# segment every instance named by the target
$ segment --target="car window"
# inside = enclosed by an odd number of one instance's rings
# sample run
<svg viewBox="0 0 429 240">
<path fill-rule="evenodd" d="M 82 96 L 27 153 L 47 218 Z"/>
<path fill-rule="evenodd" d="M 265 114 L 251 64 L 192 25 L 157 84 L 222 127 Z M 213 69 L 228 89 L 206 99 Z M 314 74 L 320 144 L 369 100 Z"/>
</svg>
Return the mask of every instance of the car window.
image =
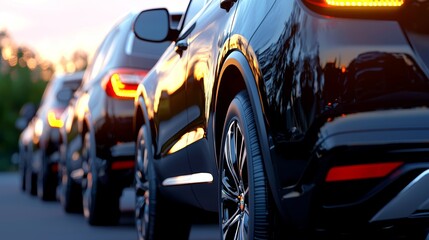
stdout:
<svg viewBox="0 0 429 240">
<path fill-rule="evenodd" d="M 159 58 L 159 57 L 165 50 L 170 44 L 170 42 L 149 42 L 138 39 L 133 32 L 130 32 L 128 37 L 128 41 L 126 47 L 126 53 L 129 55 L 145 57 L 150 58 Z"/>
<path fill-rule="evenodd" d="M 95 78 L 99 73 L 104 66 L 106 55 L 115 37 L 118 32 L 118 28 L 116 28 L 110 32 L 104 40 L 103 42 L 100 46 L 98 50 L 90 67 L 88 76 L 84 81 L 83 85 L 86 87 L 90 86 Z"/>
<path fill-rule="evenodd" d="M 151 42 L 145 41 L 138 39 L 134 33 L 130 32 L 128 35 L 125 51 L 127 55 L 129 55 L 141 57 L 154 59 L 158 59 L 171 43 L 169 41 L 161 42 Z M 177 29 L 182 15 L 171 15 L 171 28 Z"/>
<path fill-rule="evenodd" d="M 200 11 L 204 6 L 206 4 L 207 0 L 192 0 L 189 5 L 187 10 L 186 13 L 183 24 L 183 27 L 186 28 L 186 27 L 191 21 Z"/>
<path fill-rule="evenodd" d="M 64 81 L 63 88 L 67 89 L 71 89 L 73 92 L 77 90 L 77 89 L 80 85 L 81 82 L 79 81 L 66 81 L 65 83 Z"/>
<path fill-rule="evenodd" d="M 172 29 L 177 29 L 180 23 L 180 21 L 182 17 L 182 15 L 180 14 L 171 14 L 171 23 L 170 21 L 171 25 L 170 23 Z"/>
</svg>

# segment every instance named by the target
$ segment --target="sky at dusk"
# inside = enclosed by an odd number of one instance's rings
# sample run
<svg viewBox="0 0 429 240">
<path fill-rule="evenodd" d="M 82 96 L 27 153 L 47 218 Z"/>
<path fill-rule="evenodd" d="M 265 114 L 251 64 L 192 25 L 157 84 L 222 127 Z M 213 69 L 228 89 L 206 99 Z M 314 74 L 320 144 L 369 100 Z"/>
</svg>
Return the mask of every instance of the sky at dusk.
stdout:
<svg viewBox="0 0 429 240">
<path fill-rule="evenodd" d="M 7 30 L 9 34 L 16 43 L 21 46 L 27 46 L 37 53 L 42 58 L 57 63 L 64 56 L 69 59 L 75 50 L 85 50 L 91 58 L 96 49 L 110 29 L 117 22 L 129 12 L 138 12 L 144 9 L 154 7 L 163 7 L 168 6 L 169 10 L 176 11 L 185 10 L 189 0 L 74 0 L 0 0 L 0 30 Z"/>
</svg>

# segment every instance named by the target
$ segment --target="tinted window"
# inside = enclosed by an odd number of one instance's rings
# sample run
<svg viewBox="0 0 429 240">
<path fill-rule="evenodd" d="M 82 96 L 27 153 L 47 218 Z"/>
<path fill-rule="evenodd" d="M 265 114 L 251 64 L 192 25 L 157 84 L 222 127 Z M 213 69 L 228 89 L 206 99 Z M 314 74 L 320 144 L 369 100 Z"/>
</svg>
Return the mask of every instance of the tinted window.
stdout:
<svg viewBox="0 0 429 240">
<path fill-rule="evenodd" d="M 172 14 L 171 17 L 171 23 L 170 21 L 171 25 L 170 23 L 172 29 L 177 29 L 179 25 L 182 15 L 174 14 Z"/>
<path fill-rule="evenodd" d="M 129 39 L 128 45 L 131 46 L 131 49 L 127 49 L 126 53 L 130 55 L 143 56 L 147 58 L 159 58 L 159 57 L 165 50 L 170 44 L 170 42 L 162 42 L 158 43 L 154 42 L 149 42 L 143 41 L 135 37 L 135 33 L 131 32 L 129 34 Z"/>
<path fill-rule="evenodd" d="M 204 6 L 206 4 L 206 0 L 192 0 L 190 3 L 190 5 L 188 7 L 184 21 L 184 25 L 182 26 L 187 26 L 187 25 L 200 11 Z"/>
<path fill-rule="evenodd" d="M 118 32 L 118 30 L 115 26 L 115 29 L 110 32 L 104 40 L 103 42 L 100 46 L 98 50 L 90 67 L 89 71 L 88 78 L 86 78 L 84 84 L 87 88 L 90 84 L 91 86 L 91 81 L 94 80 L 104 66 L 106 58 L 106 55 L 115 37 Z"/>
<path fill-rule="evenodd" d="M 65 107 L 68 103 L 69 98 L 58 98 L 58 94 L 64 93 L 66 92 L 61 92 L 62 90 L 69 89 L 72 91 L 76 90 L 80 85 L 80 79 L 66 81 L 64 78 L 66 76 L 62 76 L 54 79 L 49 82 L 44 92 L 41 103 L 38 113 L 43 115 L 50 109 L 59 107 L 61 108 Z"/>
<path fill-rule="evenodd" d="M 64 83 L 64 88 L 71 89 L 72 91 L 76 91 L 77 89 L 80 85 L 80 81 L 68 81 Z"/>
<path fill-rule="evenodd" d="M 167 41 L 163 42 L 149 42 L 138 39 L 133 32 L 130 32 L 128 38 L 126 50 L 126 53 L 129 55 L 142 56 L 148 58 L 154 58 L 158 59 L 170 44 L 171 43 Z M 171 20 L 170 24 L 173 29 L 177 28 L 180 21 L 181 15 L 173 15 L 170 20 Z"/>
</svg>

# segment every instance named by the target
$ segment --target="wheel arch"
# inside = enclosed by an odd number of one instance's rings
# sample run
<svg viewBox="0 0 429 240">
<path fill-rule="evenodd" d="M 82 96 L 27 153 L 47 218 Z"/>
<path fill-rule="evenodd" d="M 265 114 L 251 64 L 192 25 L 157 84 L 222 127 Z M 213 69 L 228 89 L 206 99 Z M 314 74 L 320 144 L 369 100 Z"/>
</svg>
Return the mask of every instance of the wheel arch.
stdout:
<svg viewBox="0 0 429 240">
<path fill-rule="evenodd" d="M 224 122 L 229 105 L 232 100 L 240 91 L 244 90 L 248 93 L 254 114 L 264 165 L 272 195 L 278 209 L 280 209 L 280 196 L 278 176 L 271 158 L 269 135 L 267 130 L 263 107 L 264 105 L 263 98 L 259 89 L 255 74 L 250 66 L 249 62 L 243 53 L 237 50 L 231 52 L 225 59 L 220 71 L 216 89 L 215 112 L 214 127 L 216 156 L 218 155 L 220 146 Z M 234 83 L 231 87 L 231 79 L 234 79 Z"/>
<path fill-rule="evenodd" d="M 90 114 L 85 114 L 85 115 L 81 123 L 80 128 L 79 134 L 81 138 L 81 143 L 84 144 L 85 140 L 85 136 L 87 132 L 90 136 L 90 145 L 95 147 L 91 148 L 91 151 L 94 151 L 93 156 L 97 156 L 97 150 L 96 145 L 95 132 L 91 123 L 91 118 Z M 83 150 L 83 146 L 82 144 L 82 148 Z"/>
<path fill-rule="evenodd" d="M 144 112 L 143 108 L 140 103 L 141 102 L 140 95 L 136 101 L 134 115 L 133 119 L 134 139 L 137 139 L 139 128 L 145 123 L 145 119 Z"/>
<path fill-rule="evenodd" d="M 136 98 L 135 97 L 134 108 L 135 108 L 133 120 L 134 130 L 134 138 L 137 139 L 137 136 L 141 126 L 145 124 L 146 124 L 150 123 L 148 111 L 148 109 L 146 105 L 146 101 L 148 101 L 146 96 L 147 96 L 143 85 L 141 84 L 139 87 L 138 94 Z M 152 136 L 151 131 L 152 130 L 150 126 L 148 126 L 147 129 L 149 135 Z M 151 140 L 152 140 L 150 136 L 146 141 Z"/>
</svg>

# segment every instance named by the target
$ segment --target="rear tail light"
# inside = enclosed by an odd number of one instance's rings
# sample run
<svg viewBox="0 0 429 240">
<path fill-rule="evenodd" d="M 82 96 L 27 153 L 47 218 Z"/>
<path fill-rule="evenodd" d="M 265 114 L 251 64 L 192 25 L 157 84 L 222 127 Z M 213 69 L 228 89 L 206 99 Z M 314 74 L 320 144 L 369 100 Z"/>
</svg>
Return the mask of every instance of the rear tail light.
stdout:
<svg viewBox="0 0 429 240">
<path fill-rule="evenodd" d="M 113 162 L 111 167 L 113 171 L 114 170 L 119 170 L 130 169 L 134 168 L 134 164 L 135 164 L 134 160 L 130 160 L 132 161 L 123 161 Z"/>
<path fill-rule="evenodd" d="M 48 112 L 48 123 L 51 127 L 56 128 L 61 128 L 63 125 L 64 124 L 62 119 L 61 118 L 62 112 L 63 114 L 63 109 L 53 109 Z"/>
<path fill-rule="evenodd" d="M 147 75 L 147 71 L 142 70 L 128 69 L 118 69 L 110 72 L 107 76 L 104 81 L 104 87 L 107 94 L 111 97 L 121 99 L 133 99 L 136 94 L 138 85 L 143 79 Z"/>
<path fill-rule="evenodd" d="M 55 163 L 51 165 L 51 168 L 52 172 L 58 172 L 59 167 L 58 164 L 59 163 Z"/>
<path fill-rule="evenodd" d="M 399 7 L 403 5 L 405 0 L 308 0 L 309 2 L 322 7 L 333 7 L 338 8 L 342 7 L 353 8 L 363 8 L 384 7 Z"/>
<path fill-rule="evenodd" d="M 326 177 L 325 182 L 334 182 L 343 181 L 358 180 L 378 178 L 384 177 L 390 174 L 396 169 L 404 163 L 401 162 L 387 162 L 383 163 L 375 163 L 354 165 L 342 166 L 337 166 L 330 169 Z"/>
<path fill-rule="evenodd" d="M 398 7 L 403 5 L 404 4 L 404 0 L 326 0 L 326 4 L 330 6 L 345 7 Z"/>
</svg>

